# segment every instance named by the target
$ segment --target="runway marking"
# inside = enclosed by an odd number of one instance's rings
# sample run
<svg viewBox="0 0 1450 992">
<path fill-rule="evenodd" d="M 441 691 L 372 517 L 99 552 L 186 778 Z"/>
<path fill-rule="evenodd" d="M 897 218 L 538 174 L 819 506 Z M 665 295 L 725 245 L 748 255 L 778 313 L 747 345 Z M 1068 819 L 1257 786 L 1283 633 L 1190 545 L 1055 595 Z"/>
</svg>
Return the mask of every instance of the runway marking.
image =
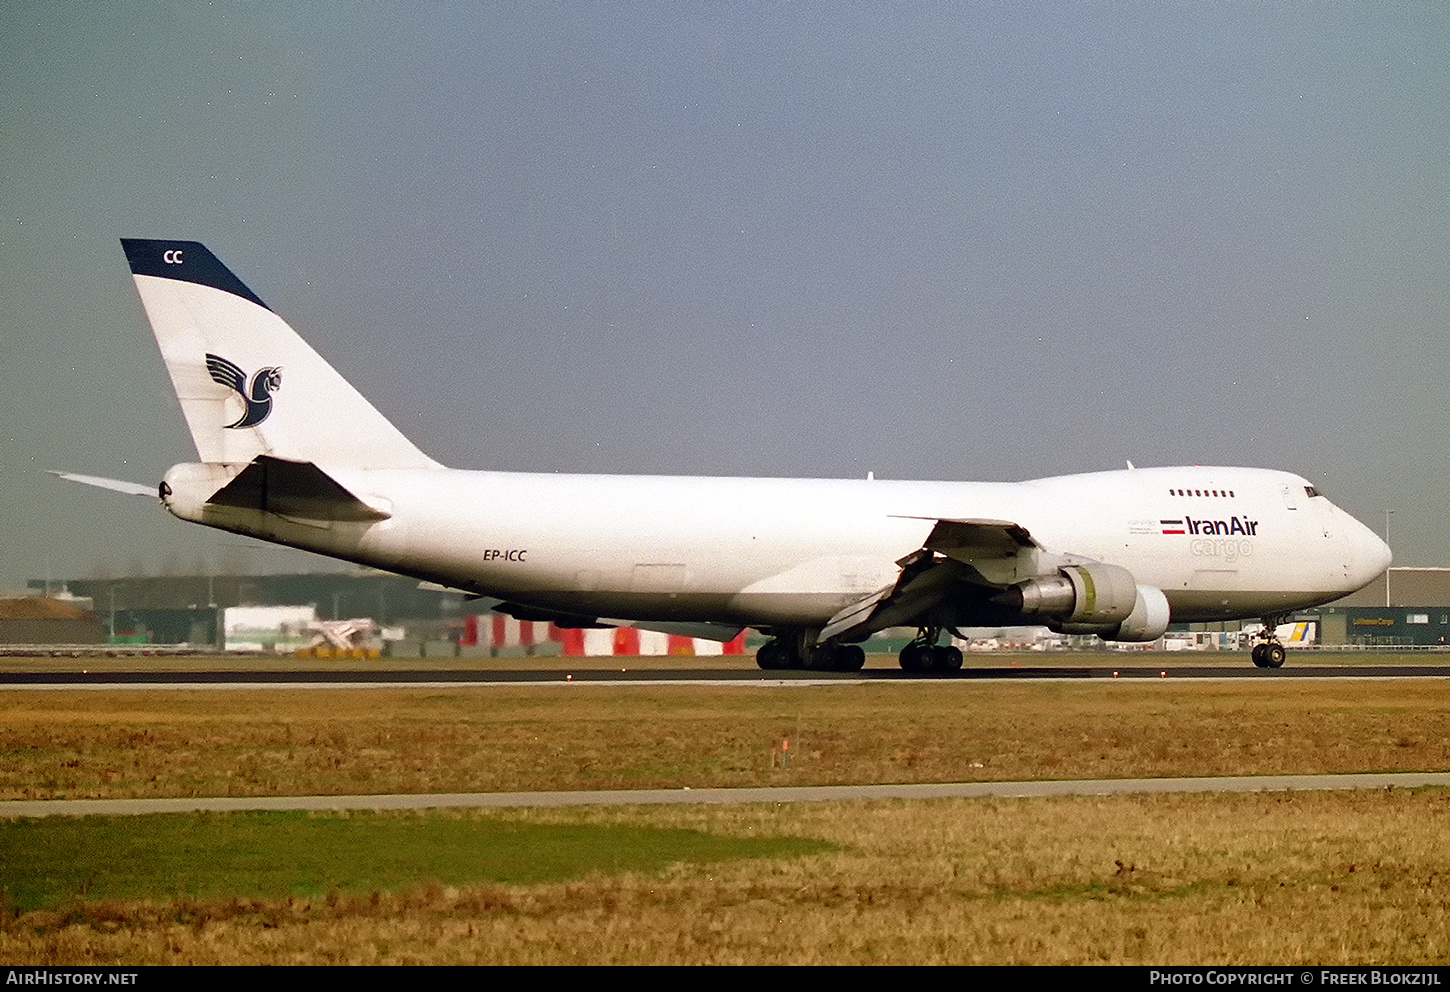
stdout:
<svg viewBox="0 0 1450 992">
<path fill-rule="evenodd" d="M 883 785 L 677 789 L 393 795 L 236 797 L 86 800 L 33 800 L 0 802 L 0 818 L 26 817 L 274 810 L 328 811 L 457 808 L 557 807 L 599 805 L 728 804 L 997 797 L 1012 798 L 1183 793 L 1352 790 L 1450 786 L 1450 772 L 1433 773 L 1351 774 L 957 783 L 890 784 Z"/>
</svg>

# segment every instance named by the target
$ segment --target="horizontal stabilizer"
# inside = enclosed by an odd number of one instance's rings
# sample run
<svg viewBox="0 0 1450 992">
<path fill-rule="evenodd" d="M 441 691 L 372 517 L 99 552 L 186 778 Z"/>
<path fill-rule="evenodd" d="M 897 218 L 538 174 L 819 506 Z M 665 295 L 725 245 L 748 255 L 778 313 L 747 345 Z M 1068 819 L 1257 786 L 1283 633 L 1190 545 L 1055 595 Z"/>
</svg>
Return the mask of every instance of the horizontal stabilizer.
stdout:
<svg viewBox="0 0 1450 992">
<path fill-rule="evenodd" d="M 156 486 L 148 486 L 125 481 L 64 472 L 52 471 L 51 474 L 61 478 L 97 487 L 133 495 L 157 497 L 158 493 Z"/>
<path fill-rule="evenodd" d="M 284 516 L 315 520 L 344 521 L 378 521 L 392 516 L 389 511 L 365 502 L 311 462 L 293 462 L 261 454 L 226 485 L 210 497 L 208 504 L 271 512 Z"/>
</svg>

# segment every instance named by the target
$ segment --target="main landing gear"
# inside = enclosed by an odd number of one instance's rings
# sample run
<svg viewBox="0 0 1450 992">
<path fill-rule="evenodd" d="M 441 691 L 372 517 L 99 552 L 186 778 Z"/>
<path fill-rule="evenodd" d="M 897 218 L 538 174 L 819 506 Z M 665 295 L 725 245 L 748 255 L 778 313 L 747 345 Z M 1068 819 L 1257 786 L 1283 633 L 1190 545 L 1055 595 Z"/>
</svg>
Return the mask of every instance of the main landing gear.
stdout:
<svg viewBox="0 0 1450 992">
<path fill-rule="evenodd" d="M 1277 626 L 1285 619 L 1279 615 L 1263 618 L 1263 631 L 1259 636 L 1264 639 L 1251 648 L 1251 658 L 1256 667 L 1275 669 L 1282 667 L 1286 658 L 1286 651 L 1276 634 Z"/>
<path fill-rule="evenodd" d="M 905 671 L 917 673 L 947 672 L 960 670 L 963 664 L 963 653 L 955 646 L 937 644 L 942 628 L 938 627 L 921 627 L 916 638 L 903 648 L 899 655 L 900 667 Z"/>
<path fill-rule="evenodd" d="M 859 645 L 817 644 L 811 631 L 782 632 L 757 650 L 757 665 L 764 670 L 802 669 L 822 671 L 859 671 L 864 666 L 865 652 Z M 915 673 L 945 673 L 961 670 L 964 661 L 962 651 L 953 645 L 937 645 L 943 627 L 921 627 L 916 638 L 900 651 L 899 660 L 902 670 Z"/>
<path fill-rule="evenodd" d="M 858 645 L 816 644 L 812 632 L 802 632 L 773 638 L 757 650 L 757 665 L 764 670 L 805 669 L 821 671 L 859 671 L 865 664 L 865 651 Z"/>
</svg>

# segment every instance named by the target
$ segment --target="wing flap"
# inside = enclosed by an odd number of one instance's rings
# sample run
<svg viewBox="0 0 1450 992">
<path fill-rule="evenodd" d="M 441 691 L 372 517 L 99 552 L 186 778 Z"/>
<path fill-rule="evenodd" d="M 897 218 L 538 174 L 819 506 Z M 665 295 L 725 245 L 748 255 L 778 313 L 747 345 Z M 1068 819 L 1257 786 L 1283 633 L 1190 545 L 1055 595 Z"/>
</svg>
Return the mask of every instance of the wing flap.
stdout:
<svg viewBox="0 0 1450 992">
<path fill-rule="evenodd" d="M 983 519 L 938 519 L 925 544 L 925 548 L 962 561 L 971 561 L 986 557 L 1014 557 L 1025 549 L 1034 549 L 1040 547 L 1026 529 L 1014 522 Z"/>
<path fill-rule="evenodd" d="M 896 586 L 886 586 L 862 599 L 849 605 L 834 615 L 818 636 L 821 641 L 826 641 L 859 627 L 866 628 L 873 613 L 884 599 L 888 598 L 894 590 Z M 869 632 L 869 628 L 862 631 Z"/>
<path fill-rule="evenodd" d="M 986 519 L 960 519 L 938 518 L 922 549 L 939 554 L 968 566 L 976 575 L 982 584 L 1005 587 L 1036 573 L 1038 555 L 1042 548 L 1025 527 L 1010 521 Z"/>
<path fill-rule="evenodd" d="M 818 636 L 822 641 L 838 638 L 844 641 L 858 640 L 875 631 L 892 626 L 914 624 L 945 599 L 955 583 L 963 582 L 1004 587 L 1035 571 L 1037 554 L 1042 548 L 1025 528 L 1011 521 L 983 519 L 915 518 L 936 521 L 923 546 L 897 561 L 901 569 L 896 582 L 850 604 L 833 616 Z"/>
</svg>

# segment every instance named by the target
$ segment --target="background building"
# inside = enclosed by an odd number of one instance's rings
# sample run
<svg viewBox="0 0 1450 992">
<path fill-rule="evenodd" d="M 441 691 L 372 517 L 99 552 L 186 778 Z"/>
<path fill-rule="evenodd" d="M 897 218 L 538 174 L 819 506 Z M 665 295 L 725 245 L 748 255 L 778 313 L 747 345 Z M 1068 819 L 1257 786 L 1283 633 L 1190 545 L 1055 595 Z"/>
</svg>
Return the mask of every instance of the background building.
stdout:
<svg viewBox="0 0 1450 992">
<path fill-rule="evenodd" d="M 96 615 L 79 602 L 46 597 L 0 599 L 0 644 L 100 644 L 106 641 L 104 626 Z"/>
<path fill-rule="evenodd" d="M 231 607 L 312 606 L 318 621 L 369 618 L 396 644 L 393 653 L 485 653 L 489 654 L 569 652 L 575 640 L 633 646 L 633 637 L 655 642 L 641 632 L 541 633 L 510 618 L 487 619 L 466 595 L 379 570 L 341 572 L 252 575 L 158 576 L 69 580 L 64 599 L 46 599 L 40 594 L 54 585 L 31 580 L 35 597 L 8 601 L 0 620 L 0 643 L 125 643 L 219 646 L 223 611 Z M 1291 620 L 1315 623 L 1316 642 L 1323 645 L 1392 646 L 1450 646 L 1450 568 L 1393 568 L 1387 576 L 1355 594 L 1328 605 L 1296 613 Z M 1176 632 L 1236 634 L 1248 621 L 1173 626 Z M 683 644 L 669 644 L 663 653 L 684 652 Z M 696 645 L 701 654 L 714 648 Z M 1210 643 L 1197 637 L 1194 645 Z"/>
<path fill-rule="evenodd" d="M 1450 646 L 1450 568 L 1391 568 L 1385 578 L 1352 595 L 1321 609 L 1322 636 L 1326 642 L 1368 646 L 1408 646 L 1429 647 Z"/>
<path fill-rule="evenodd" d="M 64 585 L 69 594 L 89 602 L 107 641 L 126 643 L 219 645 L 222 612 L 233 606 L 312 606 L 318 619 L 333 620 L 368 617 L 382 626 L 407 628 L 416 640 L 456 641 L 463 621 L 464 594 L 425 585 L 415 579 L 373 570 L 359 570 L 351 572 L 266 575 L 216 575 L 133 577 L 68 580 Z M 32 579 L 28 586 L 38 594 L 47 584 Z"/>
</svg>

